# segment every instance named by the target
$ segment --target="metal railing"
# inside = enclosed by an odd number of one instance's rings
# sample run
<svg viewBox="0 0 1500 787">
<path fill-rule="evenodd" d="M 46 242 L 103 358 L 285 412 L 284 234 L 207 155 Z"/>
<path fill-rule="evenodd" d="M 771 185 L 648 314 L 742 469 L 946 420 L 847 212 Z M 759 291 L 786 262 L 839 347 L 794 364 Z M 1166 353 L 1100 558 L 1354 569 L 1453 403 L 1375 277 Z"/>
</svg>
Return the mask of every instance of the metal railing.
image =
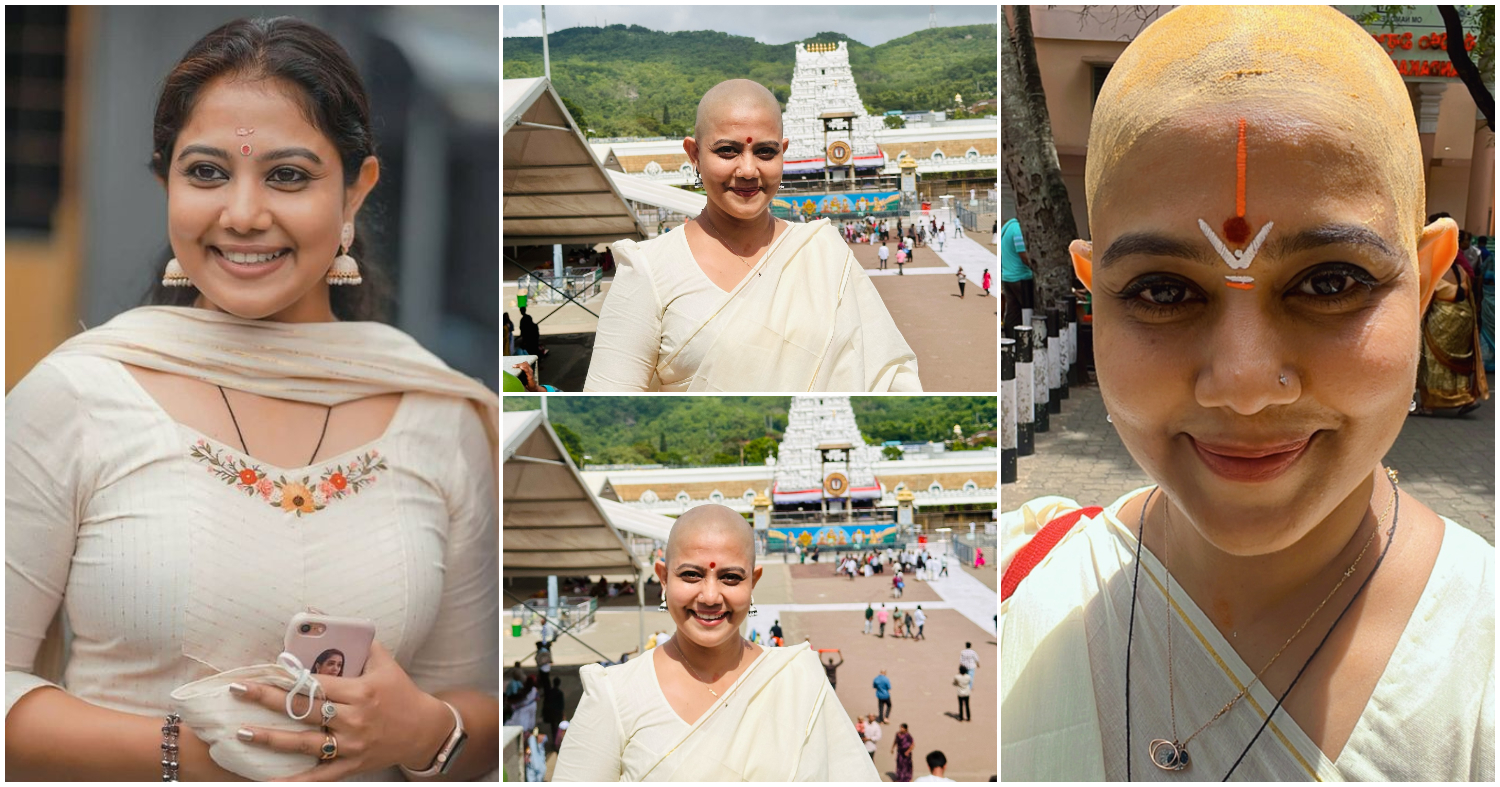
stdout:
<svg viewBox="0 0 1500 787">
<path fill-rule="evenodd" d="M 550 614 L 555 626 L 575 632 L 582 631 L 593 624 L 598 602 L 596 598 L 584 596 L 563 596 L 558 598 L 558 607 Z M 512 627 L 518 618 L 523 631 L 528 631 L 534 628 L 539 629 L 545 617 L 549 616 L 547 598 L 527 599 L 522 603 L 512 607 Z"/>
<path fill-rule="evenodd" d="M 557 304 L 569 301 L 585 301 L 600 294 L 603 272 L 599 266 L 584 267 L 564 267 L 562 277 L 556 277 L 553 270 L 528 271 L 517 281 L 518 293 L 527 296 L 528 302 L 542 304 Z"/>
</svg>

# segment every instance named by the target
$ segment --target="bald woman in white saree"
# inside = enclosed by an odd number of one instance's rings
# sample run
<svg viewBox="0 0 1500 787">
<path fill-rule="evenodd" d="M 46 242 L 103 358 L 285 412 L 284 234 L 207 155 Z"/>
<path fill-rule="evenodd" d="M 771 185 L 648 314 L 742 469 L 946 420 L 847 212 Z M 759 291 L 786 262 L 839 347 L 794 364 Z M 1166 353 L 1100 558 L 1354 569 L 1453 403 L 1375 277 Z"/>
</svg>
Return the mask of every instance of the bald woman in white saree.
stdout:
<svg viewBox="0 0 1500 787">
<path fill-rule="evenodd" d="M 1324 6 L 1181 6 L 1154 22 L 1120 55 L 1099 95 L 1091 123 L 1085 184 L 1092 240 L 1072 242 L 1073 270 L 1092 293 L 1099 391 L 1118 437 L 1155 485 L 1109 500 L 1072 501 L 1067 494 L 1008 503 L 1002 522 L 1001 644 L 1001 781 L 1494 781 L 1495 549 L 1477 532 L 1435 513 L 1401 488 L 1382 463 L 1406 423 L 1420 353 L 1422 313 L 1456 252 L 1457 227 L 1447 218 L 1425 224 L 1424 164 L 1411 100 L 1384 49 L 1346 15 Z"/>
<path fill-rule="evenodd" d="M 921 391 L 916 359 L 865 272 L 827 219 L 795 225 L 773 218 L 768 207 L 780 184 L 787 139 L 782 137 L 781 109 L 769 91 L 751 80 L 724 81 L 707 92 L 699 104 L 694 136 L 684 140 L 684 149 L 698 171 L 708 198 L 704 212 L 681 227 L 647 242 L 619 241 L 612 246 L 618 270 L 602 309 L 585 392 L 638 391 Z"/>
<path fill-rule="evenodd" d="M 706 504 L 689 510 L 674 522 L 664 558 L 654 566 L 664 592 L 663 609 L 672 615 L 676 634 L 638 658 L 607 668 L 589 664 L 579 672 L 585 689 L 556 763 L 553 781 L 880 781 L 879 775 L 816 657 L 807 644 L 767 649 L 745 640 L 738 631 L 753 606 L 752 591 L 763 570 L 756 565 L 752 526 L 730 508 Z"/>
</svg>

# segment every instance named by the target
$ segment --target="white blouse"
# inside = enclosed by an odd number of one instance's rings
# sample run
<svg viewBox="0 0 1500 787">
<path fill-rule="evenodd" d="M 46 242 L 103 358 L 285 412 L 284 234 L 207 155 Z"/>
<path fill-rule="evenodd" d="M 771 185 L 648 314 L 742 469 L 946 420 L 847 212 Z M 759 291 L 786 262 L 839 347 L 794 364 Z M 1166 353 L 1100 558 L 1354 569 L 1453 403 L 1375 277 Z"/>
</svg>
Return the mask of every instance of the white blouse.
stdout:
<svg viewBox="0 0 1500 787">
<path fill-rule="evenodd" d="M 498 654 L 497 490 L 492 454 L 480 416 L 465 400 L 407 392 L 384 434 L 368 444 L 301 468 L 279 468 L 246 456 L 238 447 L 221 444 L 171 419 L 119 362 L 89 356 L 56 354 L 40 363 L 6 398 L 5 537 L 6 593 L 6 712 L 28 691 L 51 684 L 32 674 L 39 645 L 60 605 L 72 632 L 62 688 L 83 700 L 111 709 L 145 715 L 165 714 L 175 687 L 231 668 L 275 661 L 290 616 L 311 607 L 327 615 L 372 618 L 379 640 L 425 692 L 464 687 L 496 694 Z"/>
</svg>

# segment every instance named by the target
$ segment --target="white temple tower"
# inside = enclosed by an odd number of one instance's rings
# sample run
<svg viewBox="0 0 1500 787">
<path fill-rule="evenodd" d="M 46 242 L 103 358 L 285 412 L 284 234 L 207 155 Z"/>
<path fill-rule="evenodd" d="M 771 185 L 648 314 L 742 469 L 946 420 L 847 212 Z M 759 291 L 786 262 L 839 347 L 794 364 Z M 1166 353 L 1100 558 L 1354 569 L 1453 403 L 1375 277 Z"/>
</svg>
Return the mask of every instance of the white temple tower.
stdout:
<svg viewBox="0 0 1500 787">
<path fill-rule="evenodd" d="M 879 500 L 881 491 L 873 472 L 873 465 L 881 456 L 879 447 L 866 445 L 855 420 L 849 396 L 799 396 L 794 399 L 788 415 L 788 426 L 779 447 L 775 465 L 772 501 L 776 505 L 799 504 L 821 504 L 827 498 L 830 510 L 840 510 L 845 500 Z"/>
<path fill-rule="evenodd" d="M 790 93 L 783 116 L 784 133 L 792 141 L 785 157 L 785 172 L 811 172 L 824 170 L 827 160 L 827 146 L 836 140 L 845 140 L 852 148 L 852 161 L 857 168 L 884 167 L 884 154 L 876 143 L 875 132 L 885 127 L 883 118 L 869 115 L 860 98 L 850 66 L 847 41 L 840 41 L 835 44 L 796 44 L 796 59 Z M 822 115 L 829 113 L 853 113 L 849 129 L 829 132 L 825 141 Z"/>
</svg>

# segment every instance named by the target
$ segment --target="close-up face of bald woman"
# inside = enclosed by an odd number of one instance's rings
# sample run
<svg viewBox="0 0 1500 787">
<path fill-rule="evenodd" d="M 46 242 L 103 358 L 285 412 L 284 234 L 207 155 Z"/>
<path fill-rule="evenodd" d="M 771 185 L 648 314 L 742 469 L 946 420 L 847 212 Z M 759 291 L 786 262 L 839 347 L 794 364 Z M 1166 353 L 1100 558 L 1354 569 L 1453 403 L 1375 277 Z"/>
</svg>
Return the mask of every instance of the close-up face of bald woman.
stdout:
<svg viewBox="0 0 1500 787">
<path fill-rule="evenodd" d="M 753 589 L 763 570 L 755 565 L 755 547 L 751 524 L 732 510 L 722 505 L 706 505 L 691 509 L 676 520 L 670 533 L 664 560 L 655 564 L 657 577 L 664 587 L 666 603 L 677 629 L 677 634 L 704 648 L 714 648 L 739 637 L 738 629 L 748 613 Z"/>
<path fill-rule="evenodd" d="M 720 83 L 705 93 L 698 106 L 693 136 L 684 140 L 684 149 L 700 175 L 709 201 L 722 211 L 737 219 L 749 220 L 767 211 L 781 181 L 784 156 L 789 140 L 783 137 L 781 107 L 769 90 L 752 80 L 734 79 Z"/>
<path fill-rule="evenodd" d="M 1150 25 L 1115 64 L 1099 97 L 1090 131 L 1086 185 L 1092 242 L 1073 242 L 1075 272 L 1092 292 L 1099 385 L 1111 420 L 1136 461 L 1158 482 L 1204 538 L 1227 553 L 1267 554 L 1296 542 L 1369 477 L 1402 428 L 1417 375 L 1421 314 L 1456 250 L 1457 227 L 1447 218 L 1424 228 L 1424 172 L 1411 101 L 1386 53 L 1358 25 L 1330 7 L 1183 6 Z"/>
</svg>

